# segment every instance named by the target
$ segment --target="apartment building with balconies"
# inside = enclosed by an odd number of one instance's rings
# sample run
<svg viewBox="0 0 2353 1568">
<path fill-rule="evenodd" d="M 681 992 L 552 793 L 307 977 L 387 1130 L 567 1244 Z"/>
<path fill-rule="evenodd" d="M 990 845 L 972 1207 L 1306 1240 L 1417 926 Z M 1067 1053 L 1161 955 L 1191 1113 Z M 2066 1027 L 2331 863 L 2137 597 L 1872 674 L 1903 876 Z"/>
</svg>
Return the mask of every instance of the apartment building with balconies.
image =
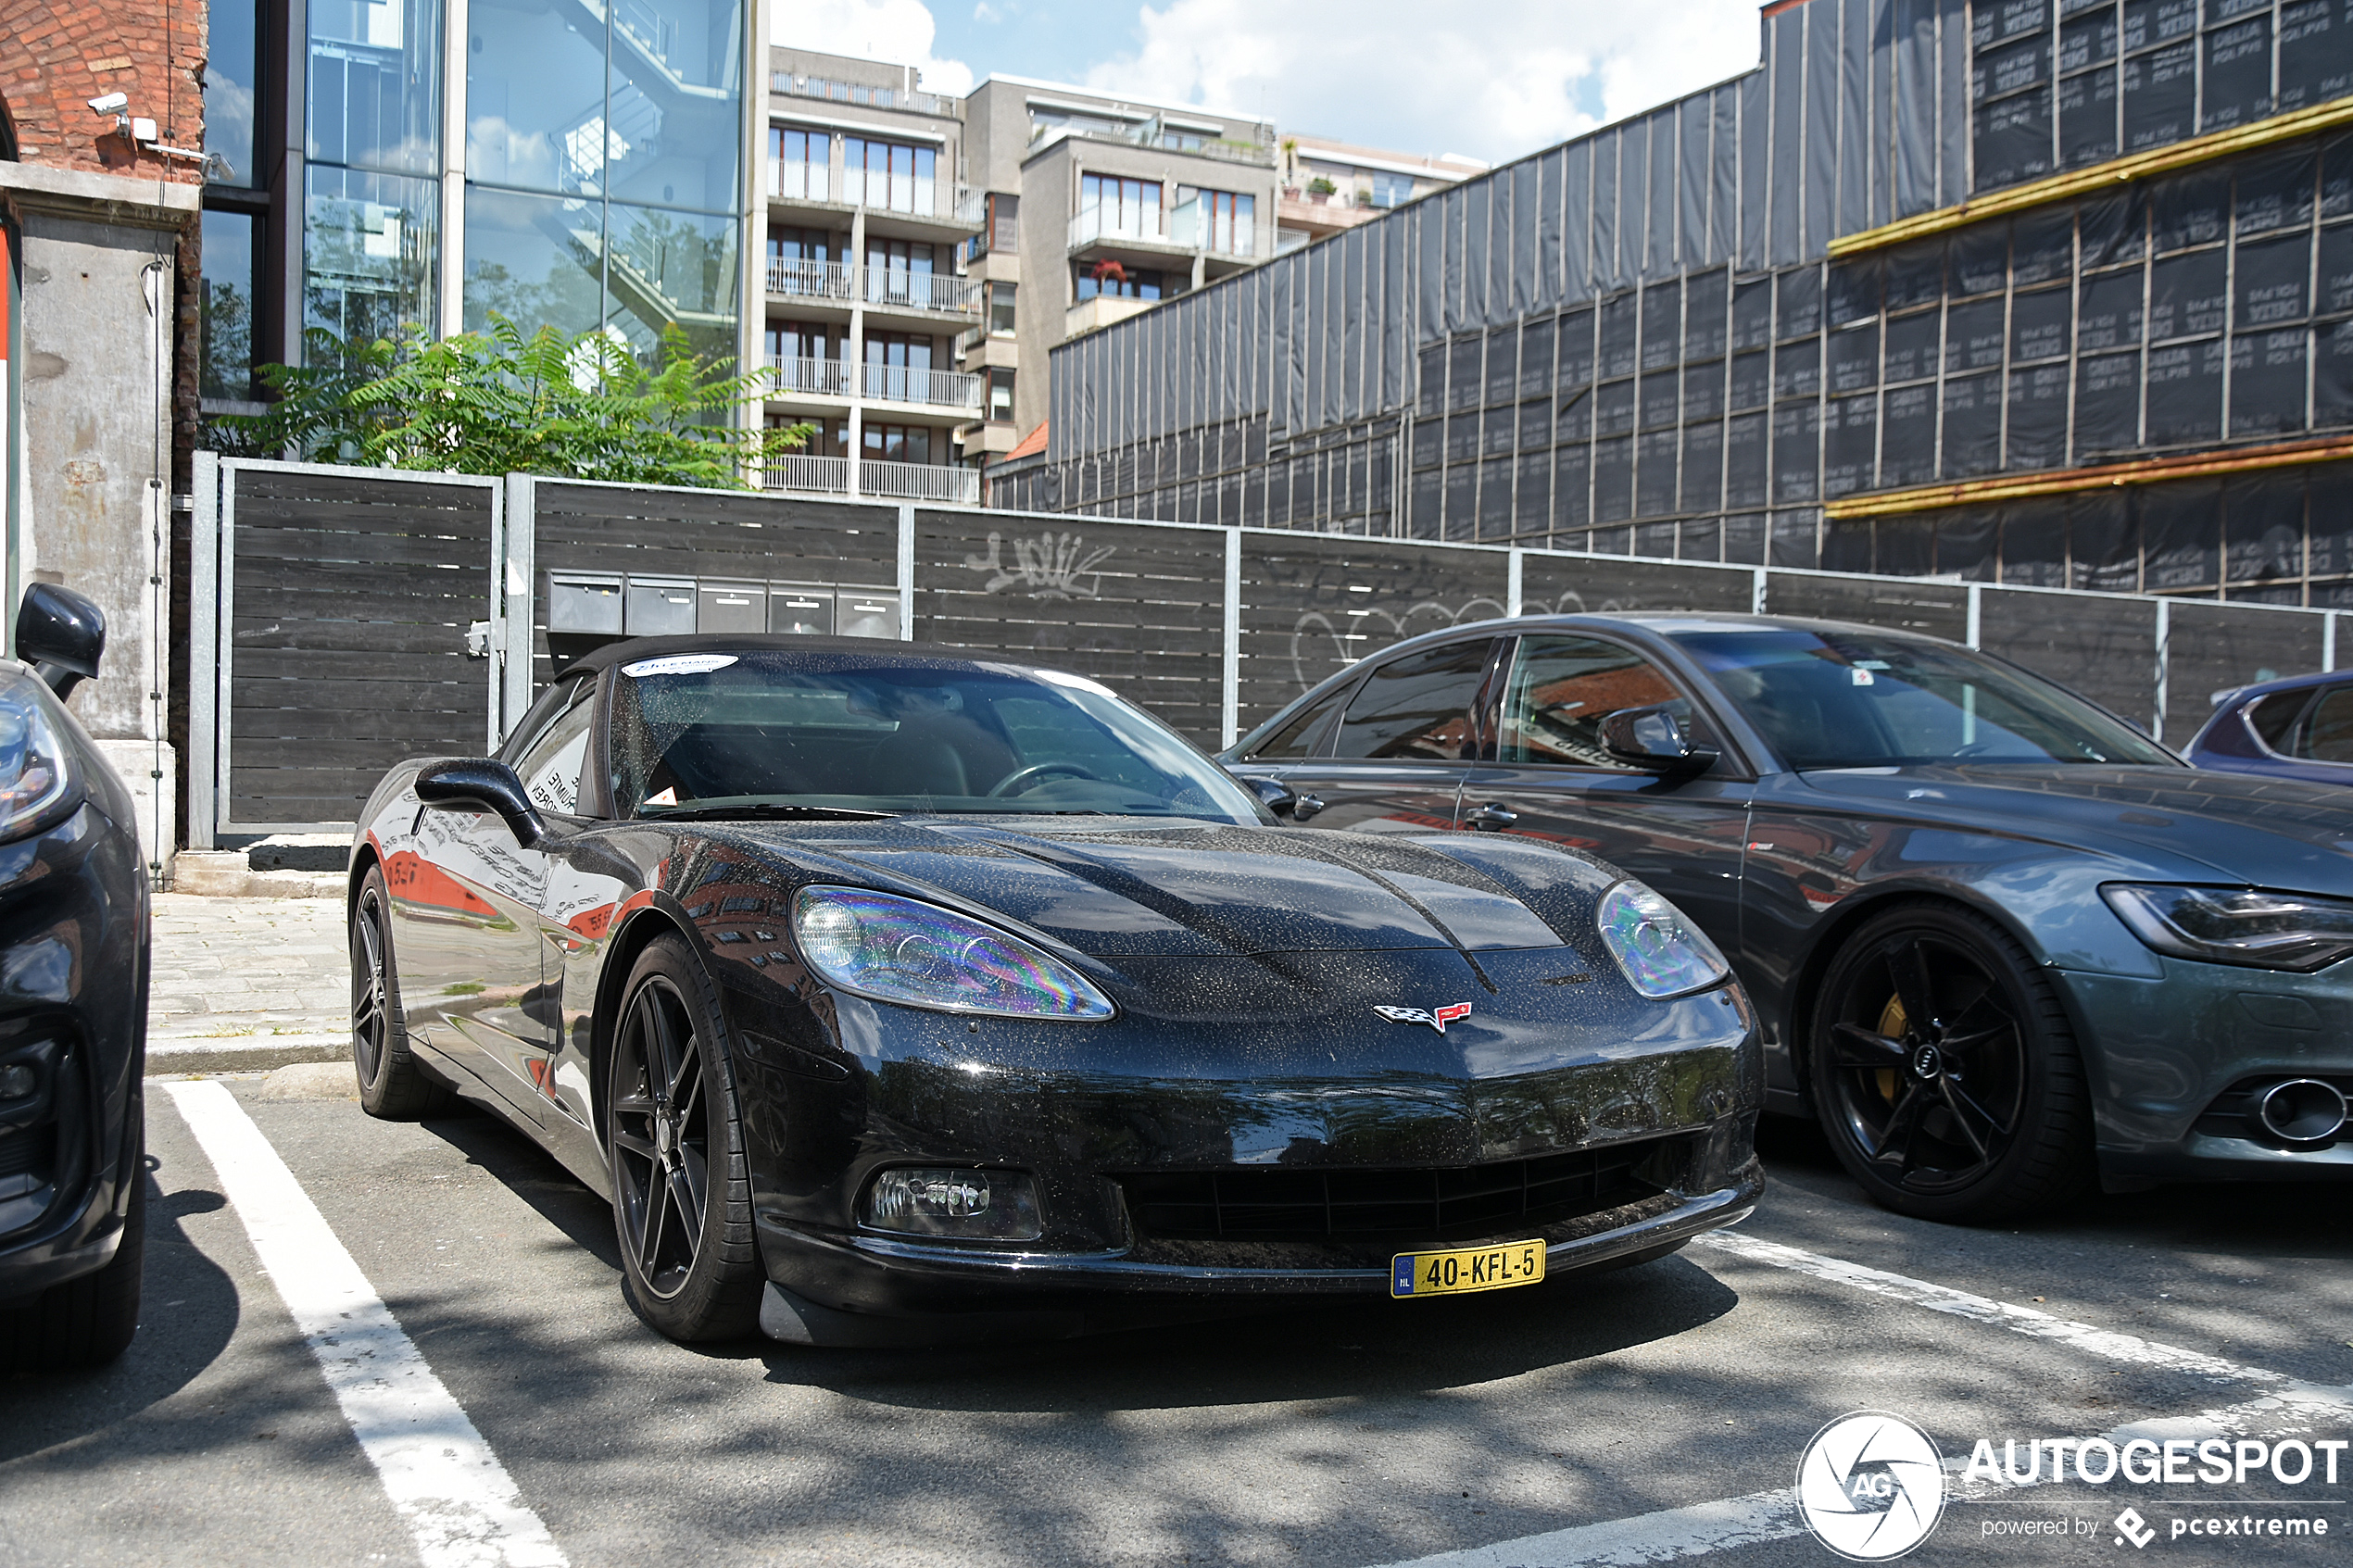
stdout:
<svg viewBox="0 0 2353 1568">
<path fill-rule="evenodd" d="M 764 358 L 774 382 L 765 414 L 772 425 L 809 421 L 820 432 L 804 455 L 783 458 L 766 476 L 772 487 L 947 501 L 975 501 L 978 477 L 964 461 L 961 433 L 984 414 L 985 377 L 956 366 L 958 340 L 983 321 L 984 286 L 961 273 L 960 254 L 981 222 L 981 202 L 963 182 L 967 146 L 961 100 L 923 92 L 912 69 L 786 47 L 771 48 L 765 136 Z"/>
<path fill-rule="evenodd" d="M 1279 144 L 1280 192 L 1276 210 L 1277 255 L 1340 232 L 1411 201 L 1486 171 L 1489 165 L 1456 153 L 1428 157 L 1356 145 L 1313 135 L 1286 133 Z"/>
<path fill-rule="evenodd" d="M 1000 458 L 1047 417 L 1046 357 L 1054 346 L 1273 257 L 1277 153 L 1274 126 L 1256 118 L 1105 95 L 1064 84 L 997 75 L 978 85 L 963 106 L 969 171 L 979 225 L 965 248 L 967 275 L 978 292 L 981 316 L 963 341 L 961 367 L 984 381 L 985 417 L 967 432 L 963 451 L 975 461 Z"/>
</svg>

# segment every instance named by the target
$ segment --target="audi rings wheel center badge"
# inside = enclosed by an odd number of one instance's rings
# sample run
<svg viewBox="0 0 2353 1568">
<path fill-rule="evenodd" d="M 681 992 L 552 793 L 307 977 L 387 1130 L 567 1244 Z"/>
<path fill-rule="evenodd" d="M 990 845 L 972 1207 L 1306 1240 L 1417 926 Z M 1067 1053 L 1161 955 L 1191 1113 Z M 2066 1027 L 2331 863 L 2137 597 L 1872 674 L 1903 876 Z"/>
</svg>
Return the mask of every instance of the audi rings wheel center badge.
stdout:
<svg viewBox="0 0 2353 1568">
<path fill-rule="evenodd" d="M 1867 1409 L 1836 1419 L 1816 1434 L 1801 1458 L 1796 1488 L 1800 1514 L 1807 1528 L 1831 1550 L 1854 1562 L 1881 1562 L 1902 1556 L 1925 1539 L 1938 1522 L 1944 1500 L 1942 1458 L 1924 1431 L 1901 1416 Z"/>
<path fill-rule="evenodd" d="M 1377 1014 L 1392 1022 L 1427 1024 L 1441 1035 L 1445 1033 L 1448 1024 L 1469 1015 L 1472 1010 L 1471 1004 L 1466 1002 L 1446 1005 L 1433 1010 L 1391 1006 L 1376 1006 L 1373 1010 Z"/>
</svg>

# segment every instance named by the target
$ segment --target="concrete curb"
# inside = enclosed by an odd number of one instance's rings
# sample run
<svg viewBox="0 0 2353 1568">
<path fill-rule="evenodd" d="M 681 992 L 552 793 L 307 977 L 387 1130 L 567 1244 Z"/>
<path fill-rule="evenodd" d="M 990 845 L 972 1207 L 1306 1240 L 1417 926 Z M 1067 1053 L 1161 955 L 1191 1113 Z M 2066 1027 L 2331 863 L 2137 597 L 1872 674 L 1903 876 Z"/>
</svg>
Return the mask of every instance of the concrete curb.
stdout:
<svg viewBox="0 0 2353 1568">
<path fill-rule="evenodd" d="M 276 870 L 262 872 L 252 870 L 245 851 L 207 851 L 182 850 L 175 857 L 172 892 L 203 896 L 250 897 L 341 897 L 348 891 L 343 873 Z"/>
<path fill-rule="evenodd" d="M 230 1035 L 205 1037 L 149 1037 L 146 1070 L 148 1076 L 267 1071 L 299 1063 L 350 1063 L 352 1047 L 349 1035 L 342 1034 Z"/>
</svg>

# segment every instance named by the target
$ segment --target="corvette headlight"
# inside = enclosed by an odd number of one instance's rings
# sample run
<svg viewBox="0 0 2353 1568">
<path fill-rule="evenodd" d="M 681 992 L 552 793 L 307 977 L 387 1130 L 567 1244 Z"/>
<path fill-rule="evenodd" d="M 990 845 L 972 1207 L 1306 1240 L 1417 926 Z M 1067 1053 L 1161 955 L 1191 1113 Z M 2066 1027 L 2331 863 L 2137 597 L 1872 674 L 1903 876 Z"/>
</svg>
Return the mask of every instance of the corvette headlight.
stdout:
<svg viewBox="0 0 2353 1568">
<path fill-rule="evenodd" d="M 2297 894 L 2248 889 L 2119 884 L 2104 885 L 2100 893 L 2126 925 L 2149 947 L 2170 955 L 2233 965 L 2295 972 L 2315 971 L 2353 954 L 2353 902 Z"/>
<path fill-rule="evenodd" d="M 1086 1022 L 1108 1019 L 1114 1012 L 1111 1003 L 1085 976 L 1033 944 L 951 911 L 909 898 L 859 889 L 820 886 L 804 889 L 795 900 L 794 927 L 802 958 L 822 978 L 852 994 L 923 1009 L 1034 1020 Z"/>
<path fill-rule="evenodd" d="M 0 843 L 31 835 L 68 814 L 80 794 L 80 782 L 55 722 L 36 698 L 0 687 Z"/>
<path fill-rule="evenodd" d="M 1647 997 L 1667 998 L 1700 990 L 1720 982 L 1729 972 L 1729 965 L 1715 945 L 1674 906 L 1644 884 L 1628 879 L 1614 885 L 1600 899 L 1595 919 L 1601 937 L 1629 983 Z"/>
</svg>

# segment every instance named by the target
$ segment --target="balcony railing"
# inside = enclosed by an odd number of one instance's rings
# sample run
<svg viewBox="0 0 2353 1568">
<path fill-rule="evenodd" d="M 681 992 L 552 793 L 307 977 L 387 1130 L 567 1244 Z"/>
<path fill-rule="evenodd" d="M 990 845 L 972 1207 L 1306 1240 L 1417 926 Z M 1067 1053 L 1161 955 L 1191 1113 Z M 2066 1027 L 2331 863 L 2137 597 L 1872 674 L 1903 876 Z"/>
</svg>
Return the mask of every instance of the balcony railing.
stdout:
<svg viewBox="0 0 2353 1568">
<path fill-rule="evenodd" d="M 801 393 L 835 397 L 848 397 L 850 394 L 850 364 L 841 360 L 803 358 L 772 358 L 768 366 L 775 391 L 782 393 Z"/>
<path fill-rule="evenodd" d="M 870 266 L 860 270 L 865 274 L 861 284 L 863 301 L 870 305 L 970 315 L 977 312 L 981 295 L 978 282 L 951 274 L 922 272 Z"/>
<path fill-rule="evenodd" d="M 984 381 L 980 376 L 961 372 L 868 364 L 863 367 L 863 395 L 870 399 L 976 410 L 981 407 Z"/>
<path fill-rule="evenodd" d="M 1158 208 L 1117 209 L 1107 212 L 1100 207 L 1084 207 L 1069 222 L 1069 246 L 1074 249 L 1101 240 L 1126 240 L 1162 245 L 1169 243 Z"/>
<path fill-rule="evenodd" d="M 788 164 L 773 158 L 769 160 L 768 194 L 782 199 L 816 202 L 839 207 L 860 207 L 875 213 L 890 213 L 946 222 L 966 228 L 979 228 L 985 220 L 980 203 L 984 193 L 930 178 L 888 178 L 817 164 Z"/>
<path fill-rule="evenodd" d="M 812 298 L 846 300 L 851 296 L 853 269 L 847 264 L 771 257 L 767 265 L 767 290 L 770 294 Z"/>
<path fill-rule="evenodd" d="M 772 257 L 768 262 L 767 289 L 771 295 L 846 302 L 856 300 L 874 306 L 971 316 L 977 312 L 982 295 L 977 282 L 949 273 L 917 272 L 902 269 L 862 267 L 842 263 Z"/>
<path fill-rule="evenodd" d="M 905 89 L 847 82 L 779 71 L 772 73 L 772 90 L 775 93 L 877 107 L 903 109 L 918 113 L 951 117 L 961 112 L 962 101 L 954 97 Z"/>
<path fill-rule="evenodd" d="M 865 460 L 856 464 L 860 495 L 950 504 L 977 505 L 980 498 L 980 475 L 977 470 L 956 466 Z M 849 493 L 850 463 L 846 458 L 786 456 L 770 461 L 763 474 L 764 483 L 768 489 L 841 495 Z"/>
</svg>

